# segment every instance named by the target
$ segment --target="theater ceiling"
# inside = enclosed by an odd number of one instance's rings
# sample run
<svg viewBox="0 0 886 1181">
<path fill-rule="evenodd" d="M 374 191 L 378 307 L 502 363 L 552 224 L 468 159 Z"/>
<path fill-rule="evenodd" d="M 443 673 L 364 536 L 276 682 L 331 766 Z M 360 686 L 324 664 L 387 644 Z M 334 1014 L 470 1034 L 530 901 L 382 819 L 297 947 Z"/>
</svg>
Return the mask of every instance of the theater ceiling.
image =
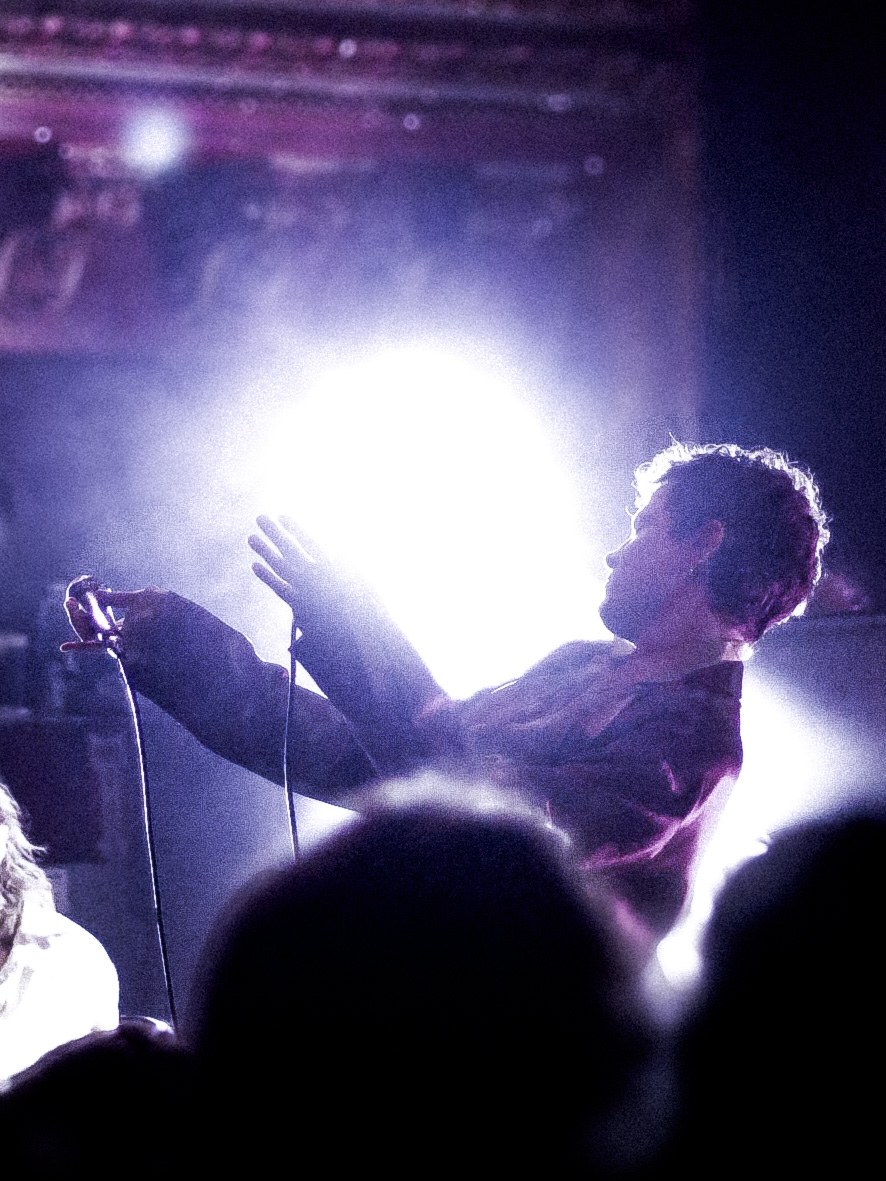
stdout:
<svg viewBox="0 0 886 1181">
<path fill-rule="evenodd" d="M 290 323 L 294 334 L 382 331 L 398 320 L 412 329 L 488 321 L 491 332 L 507 323 L 565 373 L 588 374 L 636 411 L 651 403 L 674 415 L 691 413 L 695 392 L 699 285 L 696 72 L 690 11 L 680 0 L 355 0 L 344 2 L 124 0 L 7 0 L 0 15 L 0 349 L 8 353 L 143 354 L 231 347 L 270 317 Z"/>
</svg>

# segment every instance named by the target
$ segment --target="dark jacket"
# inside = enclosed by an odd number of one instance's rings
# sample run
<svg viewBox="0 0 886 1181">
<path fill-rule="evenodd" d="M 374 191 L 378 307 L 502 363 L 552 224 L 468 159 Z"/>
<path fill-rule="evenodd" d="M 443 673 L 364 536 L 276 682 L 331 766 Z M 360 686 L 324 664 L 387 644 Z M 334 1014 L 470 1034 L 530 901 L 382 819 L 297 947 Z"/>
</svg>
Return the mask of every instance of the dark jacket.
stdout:
<svg viewBox="0 0 886 1181">
<path fill-rule="evenodd" d="M 607 702 L 606 667 L 612 660 L 611 645 L 581 642 L 564 645 L 513 683 L 457 703 L 447 699 L 411 646 L 383 614 L 373 608 L 353 626 L 340 619 L 324 640 L 303 638 L 298 657 L 327 696 L 296 688 L 289 743 L 300 792 L 331 803 L 343 803 L 352 790 L 379 777 L 406 773 L 428 763 L 441 762 L 484 776 L 528 796 L 571 836 L 588 872 L 603 879 L 656 936 L 664 933 L 674 922 L 684 902 L 705 807 L 716 787 L 736 777 L 741 765 L 739 718 L 742 665 L 726 661 L 665 680 L 642 683 L 622 698 Z M 198 606 L 170 592 L 155 617 L 127 634 L 127 667 L 132 685 L 179 721 L 209 749 L 277 783 L 283 782 L 288 670 L 260 660 L 247 639 Z M 599 693 L 592 686 L 599 666 Z"/>
</svg>

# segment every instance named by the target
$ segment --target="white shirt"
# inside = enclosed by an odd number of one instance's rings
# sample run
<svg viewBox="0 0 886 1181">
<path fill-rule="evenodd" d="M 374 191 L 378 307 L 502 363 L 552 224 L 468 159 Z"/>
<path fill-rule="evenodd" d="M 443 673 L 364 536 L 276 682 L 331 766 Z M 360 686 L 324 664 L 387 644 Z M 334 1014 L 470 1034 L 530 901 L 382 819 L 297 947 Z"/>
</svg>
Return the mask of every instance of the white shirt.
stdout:
<svg viewBox="0 0 886 1181">
<path fill-rule="evenodd" d="M 94 1031 L 114 1029 L 119 1023 L 119 987 L 116 969 L 99 940 L 41 900 L 26 900 L 18 933 L 0 972 L 0 1091 L 11 1076 L 27 1068 L 52 1049 Z"/>
</svg>

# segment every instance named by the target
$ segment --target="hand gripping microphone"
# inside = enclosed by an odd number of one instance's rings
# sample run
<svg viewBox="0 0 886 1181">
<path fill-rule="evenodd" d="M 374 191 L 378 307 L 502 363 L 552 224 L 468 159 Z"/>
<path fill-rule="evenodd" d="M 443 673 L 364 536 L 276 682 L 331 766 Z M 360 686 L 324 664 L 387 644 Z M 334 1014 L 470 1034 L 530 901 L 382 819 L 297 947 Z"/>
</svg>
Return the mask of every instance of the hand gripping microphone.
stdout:
<svg viewBox="0 0 886 1181">
<path fill-rule="evenodd" d="M 95 641 L 113 650 L 117 655 L 121 655 L 121 639 L 119 625 L 112 615 L 103 609 L 97 597 L 101 585 L 93 575 L 82 575 L 71 582 L 67 589 L 67 596 L 75 599 L 78 604 L 88 617 L 93 628 Z"/>
</svg>

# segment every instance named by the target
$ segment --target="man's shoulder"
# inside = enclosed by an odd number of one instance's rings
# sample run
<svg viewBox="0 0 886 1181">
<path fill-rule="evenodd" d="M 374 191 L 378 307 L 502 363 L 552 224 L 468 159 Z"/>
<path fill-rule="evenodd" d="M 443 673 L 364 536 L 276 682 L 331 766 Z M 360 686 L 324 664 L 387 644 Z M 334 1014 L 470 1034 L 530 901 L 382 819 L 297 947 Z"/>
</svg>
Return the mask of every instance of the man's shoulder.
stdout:
<svg viewBox="0 0 886 1181">
<path fill-rule="evenodd" d="M 48 904 L 26 899 L 16 945 L 21 948 L 34 947 L 40 952 L 52 951 L 54 958 L 64 957 L 92 963 L 115 970 L 112 962 L 101 942 L 89 931 Z"/>
<path fill-rule="evenodd" d="M 740 698 L 743 678 L 743 665 L 741 661 L 725 660 L 715 664 L 693 670 L 682 679 L 688 689 L 720 696 Z"/>
<path fill-rule="evenodd" d="M 527 670 L 526 676 L 542 676 L 573 672 L 601 658 L 607 658 L 612 655 L 613 641 L 601 641 L 573 640 L 565 643 L 554 650 Z"/>
</svg>

